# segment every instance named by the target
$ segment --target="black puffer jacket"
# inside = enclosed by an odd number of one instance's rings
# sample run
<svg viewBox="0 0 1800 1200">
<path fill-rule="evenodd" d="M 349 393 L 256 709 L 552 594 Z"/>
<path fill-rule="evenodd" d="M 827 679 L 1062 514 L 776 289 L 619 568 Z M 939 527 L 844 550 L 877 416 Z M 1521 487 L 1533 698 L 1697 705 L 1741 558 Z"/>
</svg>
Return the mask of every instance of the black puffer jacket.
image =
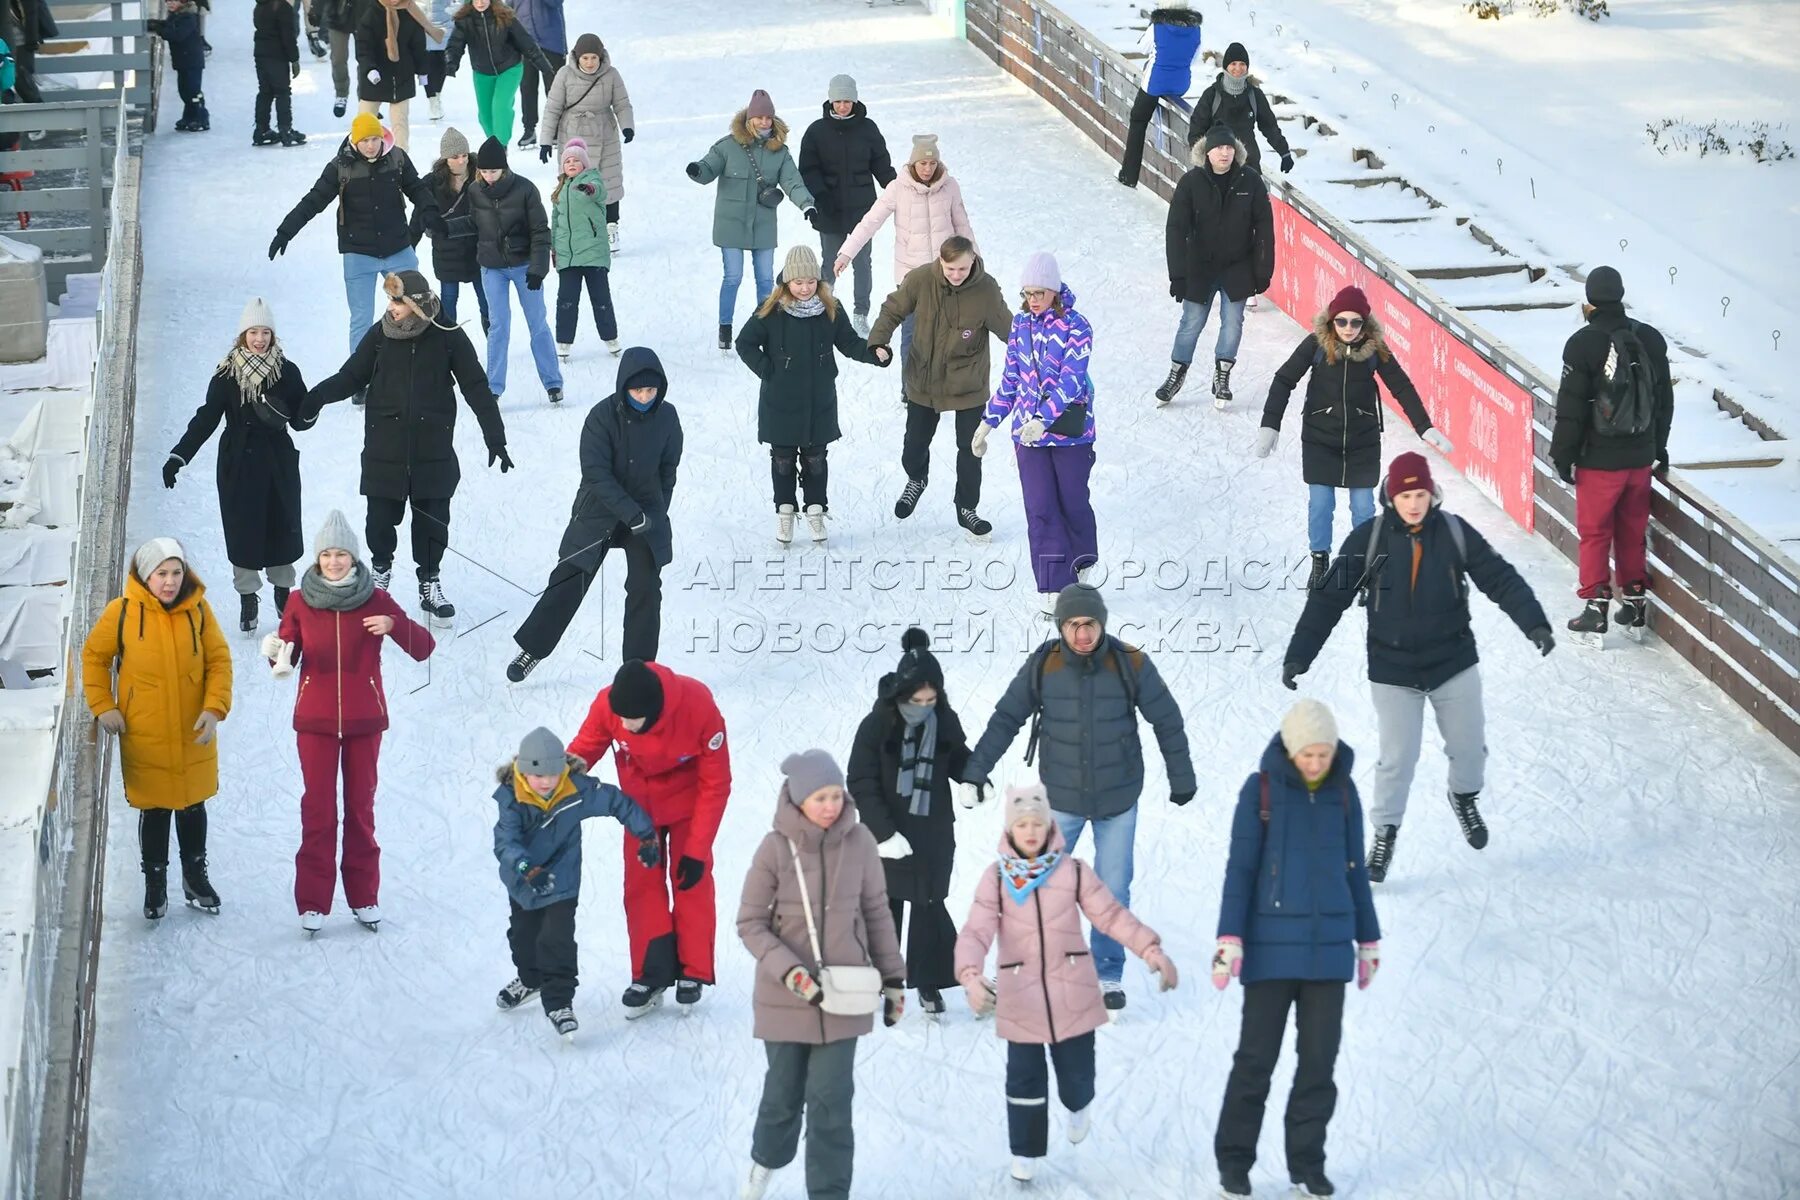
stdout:
<svg viewBox="0 0 1800 1200">
<path fill-rule="evenodd" d="M 1271 201 L 1260 173 L 1242 165 L 1243 151 L 1222 180 L 1216 176 L 1198 145 L 1193 148 L 1194 167 L 1179 182 L 1166 219 L 1166 256 L 1171 283 L 1180 285 L 1184 299 L 1202 303 L 1216 288 L 1238 302 L 1267 289 L 1273 277 L 1275 256 Z"/>
<path fill-rule="evenodd" d="M 902 740 L 907 730 L 891 694 L 882 694 L 856 730 L 846 770 L 846 789 L 856 798 L 860 820 L 881 843 L 896 833 L 903 834 L 914 851 L 909 857 L 883 861 L 890 899 L 919 903 L 946 899 L 950 887 L 955 851 L 954 810 L 951 783 L 962 775 L 970 753 L 964 728 L 942 692 L 935 706 L 937 726 L 929 809 L 923 817 L 911 814 L 911 798 L 898 793 Z"/>
<path fill-rule="evenodd" d="M 441 223 L 430 186 L 419 176 L 405 152 L 390 145 L 373 161 L 364 158 L 346 137 L 313 186 L 282 220 L 277 233 L 289 241 L 314 217 L 323 212 L 335 199 L 338 203 L 337 225 L 339 253 L 386 257 L 412 245 L 405 200 L 411 199 L 425 228 L 436 230 Z"/>
<path fill-rule="evenodd" d="M 1379 322 L 1369 317 L 1361 341 L 1345 347 L 1333 334 L 1330 313 L 1315 318 L 1314 332 L 1301 343 L 1274 376 L 1269 389 L 1261 426 L 1278 430 L 1292 390 L 1309 373 L 1301 425 L 1303 480 L 1308 484 L 1353 488 L 1375 488 L 1383 469 L 1381 439 L 1385 424 L 1384 407 L 1376 382 L 1378 374 L 1421 436 L 1433 423 L 1410 379 L 1385 345 Z"/>
<path fill-rule="evenodd" d="M 1289 153 L 1290 147 L 1262 89 L 1247 77 L 1244 93 L 1237 96 L 1230 95 L 1219 80 L 1224 77 L 1221 71 L 1218 77 L 1195 101 L 1190 117 L 1188 140 L 1190 145 L 1199 144 L 1214 123 L 1224 122 L 1245 148 L 1248 165 L 1259 168 L 1261 153 L 1255 134 L 1259 129 L 1277 156 Z"/>
<path fill-rule="evenodd" d="M 358 98 L 364 101 L 394 103 L 411 100 L 416 90 L 416 77 L 428 74 L 428 43 L 422 26 L 404 8 L 397 13 L 396 36 L 399 60 L 389 61 L 386 48 L 387 10 L 378 0 L 371 0 L 361 14 L 355 33 Z M 370 71 L 378 72 L 378 80 L 370 82 Z"/>
<path fill-rule="evenodd" d="M 307 396 L 306 414 L 314 415 L 326 404 L 344 399 L 366 387 L 361 484 L 362 495 L 392 499 L 439 499 L 453 496 L 461 478 L 453 441 L 457 410 L 455 386 L 476 416 L 489 451 L 505 448 L 506 435 L 497 404 L 469 337 L 461 328 L 434 324 L 414 339 L 389 338 L 377 321 L 336 374 L 316 385 Z"/>
<path fill-rule="evenodd" d="M 378 0 L 309 0 L 308 9 L 313 27 L 350 34 L 354 33 L 366 8 Z"/>
<path fill-rule="evenodd" d="M 472 191 L 476 178 L 471 164 L 467 181 L 459 192 L 453 185 L 448 167 L 440 158 L 426 178 L 443 224 L 442 230 L 431 234 L 431 252 L 433 273 L 439 281 L 478 284 L 480 279 L 477 257 L 477 231 L 472 209 Z M 411 227 L 411 237 L 415 246 L 426 231 L 421 209 L 415 207 Z"/>
<path fill-rule="evenodd" d="M 499 270 L 525 266 L 529 277 L 541 280 L 548 274 L 551 250 L 551 228 L 536 185 L 511 170 L 491 186 L 478 178 L 468 187 L 471 194 L 470 205 L 477 232 L 476 259 L 481 267 Z"/>
<path fill-rule="evenodd" d="M 629 528 L 647 514 L 652 524 L 646 535 L 660 567 L 672 562 L 672 535 L 668 515 L 683 447 L 683 434 L 678 414 L 667 401 L 667 378 L 655 353 L 644 346 L 626 348 L 619 365 L 615 393 L 593 406 L 585 420 L 580 439 L 581 483 L 571 510 L 571 521 L 613 522 Z M 639 412 L 628 400 L 626 382 L 645 370 L 656 374 L 661 392 L 649 412 Z"/>
<path fill-rule="evenodd" d="M 502 19 L 496 6 L 492 5 L 483 13 L 470 7 L 460 10 L 445 48 L 447 73 L 459 71 L 465 49 L 473 72 L 492 76 L 499 75 L 527 60 L 547 78 L 554 77 L 555 69 L 520 21 L 510 12 Z"/>
<path fill-rule="evenodd" d="M 840 438 L 835 381 L 838 375 L 837 352 L 854 361 L 879 363 L 863 339 L 857 336 L 844 307 L 834 302 L 832 316 L 794 317 L 779 305 L 767 315 L 756 314 L 744 324 L 735 342 L 738 355 L 761 381 L 758 414 L 758 441 L 768 445 L 802 447 L 827 444 Z"/>
<path fill-rule="evenodd" d="M 258 61 L 298 62 L 299 15 L 294 5 L 287 0 L 257 0 L 253 15 L 253 57 Z"/>
<path fill-rule="evenodd" d="M 1404 524 L 1385 495 L 1375 519 L 1359 524 L 1344 540 L 1323 586 L 1308 593 L 1306 604 L 1282 662 L 1309 669 L 1338 621 L 1358 595 L 1374 522 L 1382 523 L 1375 554 L 1378 569 L 1370 581 L 1367 634 L 1368 672 L 1371 682 L 1430 691 L 1479 661 L 1472 629 L 1466 580 L 1470 580 L 1525 633 L 1549 628 L 1548 620 L 1527 582 L 1467 521 L 1442 511 L 1435 500 L 1416 532 Z M 1446 521 L 1461 521 L 1466 554 L 1460 558 Z M 1420 545 L 1416 583 L 1413 572 L 1413 543 Z"/>
<path fill-rule="evenodd" d="M 1565 345 L 1550 457 L 1563 474 L 1575 466 L 1599 470 L 1639 469 L 1668 459 L 1667 445 L 1673 415 L 1673 395 L 1666 340 L 1652 325 L 1631 322 L 1620 303 L 1597 305 L 1583 328 L 1570 336 Z M 1648 359 L 1656 397 L 1655 419 L 1651 429 L 1638 436 L 1607 436 L 1595 431 L 1593 402 L 1606 381 L 1606 363 L 1613 350 L 1612 334 L 1635 324 L 1637 337 Z"/>
<path fill-rule="evenodd" d="M 798 164 L 803 179 L 816 204 L 815 228 L 822 233 L 848 235 L 875 203 L 878 186 L 883 188 L 897 177 L 884 138 L 875 122 L 867 117 L 865 105 L 857 101 L 850 117 L 839 119 L 833 115 L 831 102 L 824 103 L 822 117 L 811 124 L 802 138 Z"/>
</svg>

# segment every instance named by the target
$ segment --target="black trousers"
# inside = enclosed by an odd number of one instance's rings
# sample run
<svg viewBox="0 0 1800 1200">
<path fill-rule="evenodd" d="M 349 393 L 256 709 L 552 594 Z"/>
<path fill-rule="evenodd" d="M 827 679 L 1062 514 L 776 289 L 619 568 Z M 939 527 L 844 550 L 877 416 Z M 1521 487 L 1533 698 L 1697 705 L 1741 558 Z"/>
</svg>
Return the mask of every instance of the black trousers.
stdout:
<svg viewBox="0 0 1800 1200">
<path fill-rule="evenodd" d="M 526 909 L 511 900 L 508 939 L 512 959 L 520 981 L 528 987 L 538 988 L 545 1012 L 571 1006 L 578 983 L 578 970 L 575 922 L 578 898 L 572 898 L 535 909 Z"/>
<path fill-rule="evenodd" d="M 1094 1032 L 1051 1044 L 1007 1043 L 1006 1092 L 1010 1148 L 1015 1157 L 1042 1158 L 1047 1152 L 1048 1128 L 1048 1070 L 1045 1058 L 1046 1049 L 1056 1072 L 1058 1096 L 1064 1108 L 1073 1113 L 1087 1107 L 1094 1098 L 1096 1073 Z"/>
<path fill-rule="evenodd" d="M 605 521 L 574 519 L 567 525 L 559 550 L 559 559 L 544 590 L 513 638 L 520 648 L 542 660 L 554 651 L 594 581 L 609 549 L 622 548 L 626 558 L 625 605 L 622 642 L 623 658 L 655 661 L 660 638 L 661 571 L 650 543 L 621 525 Z"/>
<path fill-rule="evenodd" d="M 616 200 L 609 202 L 606 206 L 606 218 L 609 224 L 618 224 L 620 217 L 620 202 Z"/>
<path fill-rule="evenodd" d="M 774 501 L 778 510 L 784 504 L 800 507 L 796 492 L 797 483 L 803 491 L 805 504 L 828 509 L 827 491 L 828 479 L 828 446 L 822 444 L 803 447 L 771 445 L 770 450 Z"/>
<path fill-rule="evenodd" d="M 175 810 L 160 808 L 139 810 L 139 829 L 141 861 L 145 868 L 163 868 L 167 866 L 171 821 L 172 817 L 179 845 L 181 858 L 185 863 L 205 858 L 208 820 L 204 801 L 185 809 Z"/>
<path fill-rule="evenodd" d="M 442 90 L 447 64 L 447 52 L 443 50 L 427 50 L 427 71 L 425 77 L 425 94 L 428 99 L 438 96 Z"/>
<path fill-rule="evenodd" d="M 618 339 L 618 329 L 609 286 L 608 267 L 565 267 L 558 271 L 558 289 L 556 301 L 555 338 L 558 343 L 574 343 L 578 326 L 581 294 L 585 284 L 593 312 L 596 328 L 602 340 L 610 341 Z"/>
<path fill-rule="evenodd" d="M 255 121 L 257 131 L 270 129 L 271 108 L 273 108 L 280 130 L 285 132 L 292 128 L 291 85 L 289 66 L 286 60 L 258 56 L 255 61 L 258 90 L 255 102 Z"/>
<path fill-rule="evenodd" d="M 975 509 L 979 504 L 982 476 L 980 459 L 973 454 L 972 439 L 976 428 L 981 422 L 983 409 L 976 407 L 954 412 L 957 453 L 955 500 L 956 507 Z M 940 413 L 929 406 L 908 402 L 905 432 L 901 462 L 908 478 L 924 480 L 929 478 L 931 443 L 938 428 Z"/>
<path fill-rule="evenodd" d="M 1345 983 L 1337 981 L 1270 980 L 1245 985 L 1240 1040 L 1228 1081 L 1215 1136 L 1215 1154 L 1220 1170 L 1233 1167 L 1247 1171 L 1253 1165 L 1272 1074 L 1280 1052 L 1290 1006 L 1296 1010 L 1298 1064 L 1285 1115 L 1286 1157 L 1290 1173 L 1324 1169 L 1326 1129 L 1334 1110 L 1337 1092 L 1332 1076 L 1341 1036 Z"/>
<path fill-rule="evenodd" d="M 552 68 L 552 75 L 542 75 L 529 58 L 523 61 L 520 79 L 520 101 L 523 128 L 535 136 L 539 121 L 539 107 L 538 94 L 540 86 L 544 95 L 548 96 L 555 72 L 566 62 L 565 55 L 545 49 L 544 54 Z"/>
<path fill-rule="evenodd" d="M 447 542 L 451 498 L 402 500 L 371 496 L 367 498 L 365 533 L 372 568 L 383 569 L 391 567 L 398 544 L 398 527 L 409 505 L 412 509 L 411 544 L 418 579 L 424 581 L 437 578 Z"/>
<path fill-rule="evenodd" d="M 940 990 L 951 988 L 956 982 L 954 967 L 954 946 L 959 932 L 943 900 L 912 902 L 913 916 L 910 928 L 905 927 L 904 916 L 908 901 L 890 898 L 890 906 L 897 934 L 905 928 L 906 983 L 914 988 Z"/>
<path fill-rule="evenodd" d="M 1148 129 L 1161 99 L 1150 95 L 1140 89 L 1137 93 L 1130 115 L 1130 121 L 1125 141 L 1120 177 L 1135 184 L 1140 176 L 1144 148 Z"/>
<path fill-rule="evenodd" d="M 176 69 L 177 94 L 184 103 L 183 121 L 203 120 L 209 122 L 209 113 L 206 107 L 202 89 L 203 85 L 203 67 L 195 69 Z"/>
</svg>

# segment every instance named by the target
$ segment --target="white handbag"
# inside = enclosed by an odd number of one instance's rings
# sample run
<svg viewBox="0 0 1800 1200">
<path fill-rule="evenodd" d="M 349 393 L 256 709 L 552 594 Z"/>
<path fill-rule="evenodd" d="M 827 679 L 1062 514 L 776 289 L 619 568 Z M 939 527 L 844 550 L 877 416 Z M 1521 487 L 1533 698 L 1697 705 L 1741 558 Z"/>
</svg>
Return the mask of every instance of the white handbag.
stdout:
<svg viewBox="0 0 1800 1200">
<path fill-rule="evenodd" d="M 881 1010 L 883 982 L 879 969 L 868 965 L 831 966 L 824 963 L 797 844 L 789 839 L 812 950 L 819 968 L 817 981 L 822 993 L 820 1008 L 826 1013 L 844 1016 L 871 1016 Z"/>
</svg>

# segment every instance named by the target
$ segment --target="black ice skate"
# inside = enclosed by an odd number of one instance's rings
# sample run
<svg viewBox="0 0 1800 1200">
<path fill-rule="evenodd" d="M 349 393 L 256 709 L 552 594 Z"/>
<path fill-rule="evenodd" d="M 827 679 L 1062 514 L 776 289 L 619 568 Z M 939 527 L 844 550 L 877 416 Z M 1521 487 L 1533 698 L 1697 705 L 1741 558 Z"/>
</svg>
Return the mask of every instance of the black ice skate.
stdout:
<svg viewBox="0 0 1800 1200">
<path fill-rule="evenodd" d="M 527 1000 L 538 993 L 538 989 L 524 984 L 516 976 L 496 994 L 496 1006 L 503 1011 L 511 1011 L 517 1008 Z"/>
<path fill-rule="evenodd" d="M 557 1033 L 567 1039 L 571 1039 L 580 1026 L 570 1007 L 564 1007 L 546 1012 L 547 1017 L 555 1028 Z"/>
<path fill-rule="evenodd" d="M 1488 842 L 1488 832 L 1477 806 L 1478 793 L 1459 793 L 1449 792 L 1448 798 L 1461 827 L 1464 836 L 1470 846 L 1478 850 L 1484 848 Z"/>
<path fill-rule="evenodd" d="M 1169 374 L 1163 383 L 1155 390 L 1155 397 L 1159 405 L 1167 405 L 1180 392 L 1189 369 L 1189 364 L 1172 362 Z"/>
<path fill-rule="evenodd" d="M 509 664 L 506 669 L 506 676 L 509 681 L 515 683 L 522 682 L 538 664 L 540 660 L 528 652 L 522 650 Z"/>
<path fill-rule="evenodd" d="M 160 920 L 166 915 L 167 907 L 166 866 L 151 867 L 147 865 L 144 869 L 145 883 L 145 893 L 143 909 L 146 920 Z"/>
<path fill-rule="evenodd" d="M 1214 398 L 1214 409 L 1219 410 L 1225 409 L 1232 399 L 1232 393 L 1230 387 L 1230 375 L 1236 361 L 1231 359 L 1216 359 L 1212 385 L 1212 394 Z"/>
<path fill-rule="evenodd" d="M 259 606 L 257 593 L 240 593 L 240 606 L 239 627 L 242 632 L 253 633 L 258 627 Z"/>
<path fill-rule="evenodd" d="M 1329 552 L 1315 551 L 1311 553 L 1311 568 L 1308 586 L 1308 591 L 1318 591 L 1326 581 L 1330 565 L 1330 557 Z"/>
<path fill-rule="evenodd" d="M 718 327 L 718 336 L 717 345 L 720 350 L 728 352 L 732 350 L 732 329 L 730 323 L 721 323 Z"/>
<path fill-rule="evenodd" d="M 666 987 L 652 987 L 635 980 L 625 991 L 622 998 L 626 1019 L 633 1020 L 641 1017 L 660 1006 Z"/>
<path fill-rule="evenodd" d="M 433 623 L 439 625 L 449 625 L 455 616 L 455 607 L 445 598 L 439 578 L 434 577 L 419 581 L 420 608 L 426 612 Z"/>
<path fill-rule="evenodd" d="M 183 858 L 182 869 L 185 901 L 189 906 L 212 915 L 217 915 L 221 907 L 221 901 L 208 877 L 204 856 L 191 859 Z"/>
<path fill-rule="evenodd" d="M 393 571 L 391 562 L 386 564 L 371 563 L 371 571 L 374 587 L 384 591 L 388 591 L 392 580 Z"/>
<path fill-rule="evenodd" d="M 278 622 L 284 611 L 290 592 L 289 588 L 278 586 L 273 586 L 274 614 Z"/>
<path fill-rule="evenodd" d="M 275 132 L 267 127 L 260 127 L 254 130 L 251 145 L 255 147 L 273 146 L 280 144 L 280 136 Z"/>
<path fill-rule="evenodd" d="M 676 1002 L 683 1007 L 684 1012 L 691 1011 L 692 1006 L 698 1003 L 702 996 L 702 985 L 699 981 L 683 979 L 678 981 L 676 985 Z"/>
<path fill-rule="evenodd" d="M 970 542 L 985 543 L 989 540 L 992 530 L 991 522 L 983 519 L 975 509 L 957 507 L 957 523 L 967 532 Z"/>
<path fill-rule="evenodd" d="M 918 988 L 918 995 L 921 1011 L 929 1018 L 934 1021 L 938 1020 L 945 1012 L 946 1006 L 941 993 L 937 988 Z"/>
<path fill-rule="evenodd" d="M 1631 640 L 1641 644 L 1645 639 L 1647 632 L 1647 598 L 1643 585 L 1633 585 L 1626 588 L 1616 610 L 1615 619 L 1622 632 Z"/>
<path fill-rule="evenodd" d="M 1120 981 L 1103 980 L 1100 985 L 1102 993 L 1104 1006 L 1109 1013 L 1115 1013 L 1124 1009 L 1127 1003 L 1127 996 Z"/>
<path fill-rule="evenodd" d="M 1248 1173 L 1246 1169 L 1221 1167 L 1219 1171 L 1220 1195 L 1225 1200 L 1242 1200 L 1253 1195 Z"/>
<path fill-rule="evenodd" d="M 1602 595 L 1588 601 L 1582 612 L 1566 624 L 1576 643 L 1597 650 L 1603 648 L 1604 636 L 1609 627 L 1608 614 L 1609 595 Z"/>
<path fill-rule="evenodd" d="M 1290 1179 L 1294 1186 L 1296 1196 L 1308 1200 L 1335 1196 L 1335 1188 L 1320 1167 L 1296 1172 L 1290 1172 Z"/>
<path fill-rule="evenodd" d="M 894 504 L 894 513 L 897 518 L 904 519 L 910 517 L 927 485 L 927 480 L 909 478 L 900 498 Z"/>
<path fill-rule="evenodd" d="M 551 387 L 546 389 L 548 401 L 553 405 L 560 404 L 563 398 L 563 391 L 561 387 Z"/>
<path fill-rule="evenodd" d="M 1377 828 L 1373 846 L 1367 857 L 1368 872 L 1371 883 L 1384 882 L 1392 861 L 1398 830 L 1396 825 L 1385 825 Z"/>
</svg>

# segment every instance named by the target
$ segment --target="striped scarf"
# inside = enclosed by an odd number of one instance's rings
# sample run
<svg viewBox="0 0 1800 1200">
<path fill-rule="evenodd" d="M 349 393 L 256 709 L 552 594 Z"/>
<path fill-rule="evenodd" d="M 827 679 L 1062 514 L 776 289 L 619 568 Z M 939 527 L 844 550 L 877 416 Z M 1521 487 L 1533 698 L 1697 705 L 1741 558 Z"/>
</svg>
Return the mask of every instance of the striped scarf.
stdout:
<svg viewBox="0 0 1800 1200">
<path fill-rule="evenodd" d="M 1062 851 L 1046 851 L 1034 857 L 1004 854 L 997 855 L 1000 877 L 1015 902 L 1022 905 L 1060 863 L 1065 855 Z"/>
<path fill-rule="evenodd" d="M 901 739 L 901 750 L 896 793 L 909 804 L 909 814 L 916 817 L 927 817 L 930 811 L 937 747 L 937 726 L 935 706 L 927 708 L 917 724 L 907 721 Z M 903 719 L 911 705 L 901 704 L 900 709 Z"/>
</svg>

